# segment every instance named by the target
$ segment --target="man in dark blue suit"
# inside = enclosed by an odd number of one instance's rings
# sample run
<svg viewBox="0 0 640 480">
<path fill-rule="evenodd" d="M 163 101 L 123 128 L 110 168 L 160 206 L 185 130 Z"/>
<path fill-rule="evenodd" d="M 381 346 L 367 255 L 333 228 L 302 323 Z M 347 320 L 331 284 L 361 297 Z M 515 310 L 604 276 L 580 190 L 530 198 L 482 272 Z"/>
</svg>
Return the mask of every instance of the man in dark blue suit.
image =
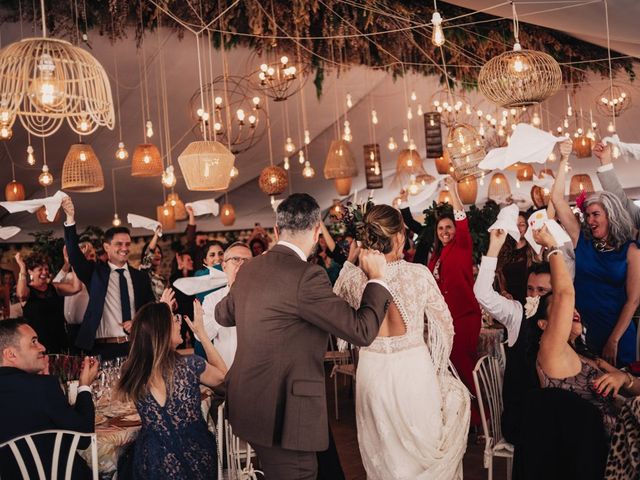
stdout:
<svg viewBox="0 0 640 480">
<path fill-rule="evenodd" d="M 128 333 L 130 329 L 131 321 L 136 311 L 148 302 L 155 301 L 148 275 L 128 265 L 131 242 L 129 230 L 125 227 L 114 227 L 107 230 L 103 240 L 103 247 L 108 256 L 107 263 L 88 261 L 79 248 L 79 240 L 75 225 L 75 208 L 70 198 L 66 197 L 61 204 L 66 214 L 64 234 L 65 243 L 70 261 L 75 273 L 86 286 L 89 293 L 89 301 L 84 318 L 76 339 L 76 346 L 95 355 L 101 355 L 103 361 L 128 355 L 129 347 Z"/>
<path fill-rule="evenodd" d="M 0 320 L 0 444 L 12 439 L 25 435 L 46 430 L 59 429 L 90 433 L 94 431 L 94 407 L 91 395 L 91 385 L 98 372 L 98 361 L 86 356 L 80 375 L 78 391 L 75 407 L 70 406 L 61 389 L 57 377 L 39 374 L 47 368 L 48 358 L 45 354 L 45 347 L 39 343 L 35 332 L 27 323 L 20 319 Z M 13 456 L 7 448 L 0 450 L 0 478 L 20 478 Z M 36 443 L 48 478 L 51 465 L 54 440 L 53 436 L 40 437 Z M 87 464 L 78 456 L 74 463 L 73 478 L 90 478 Z M 68 444 L 63 443 L 60 457 L 62 465 L 58 477 L 64 477 L 64 468 L 68 454 Z M 25 458 L 31 458 L 25 444 L 18 445 Z M 29 461 L 26 466 L 35 479 L 37 475 Z M 79 448 L 87 448 L 89 442 L 81 444 Z"/>
</svg>

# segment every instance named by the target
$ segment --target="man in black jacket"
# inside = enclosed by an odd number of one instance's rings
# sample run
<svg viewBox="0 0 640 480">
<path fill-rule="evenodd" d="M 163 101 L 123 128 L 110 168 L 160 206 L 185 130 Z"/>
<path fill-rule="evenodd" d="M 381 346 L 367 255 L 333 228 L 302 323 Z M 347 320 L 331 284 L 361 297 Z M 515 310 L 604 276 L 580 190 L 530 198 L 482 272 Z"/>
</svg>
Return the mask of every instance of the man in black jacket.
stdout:
<svg viewBox="0 0 640 480">
<path fill-rule="evenodd" d="M 0 444 L 20 436 L 51 429 L 68 430 L 89 433 L 94 432 L 94 407 L 91 395 L 91 385 L 98 373 L 98 361 L 86 356 L 80 375 L 78 391 L 75 407 L 70 406 L 61 389 L 57 377 L 41 374 L 48 367 L 48 358 L 45 354 L 45 347 L 39 343 L 35 331 L 21 319 L 0 320 Z M 53 434 L 39 438 L 36 442 L 47 478 L 51 478 L 50 473 L 54 440 Z M 0 478 L 21 478 L 9 448 L 5 447 L 0 452 Z M 90 478 L 88 466 L 81 458 L 76 457 L 72 478 Z M 62 442 L 58 478 L 63 478 L 69 444 Z M 26 446 L 23 442 L 19 447 L 24 458 L 32 458 Z M 26 462 L 32 478 L 38 478 L 32 462 Z M 80 448 L 87 448 L 89 443 L 80 443 Z"/>
</svg>

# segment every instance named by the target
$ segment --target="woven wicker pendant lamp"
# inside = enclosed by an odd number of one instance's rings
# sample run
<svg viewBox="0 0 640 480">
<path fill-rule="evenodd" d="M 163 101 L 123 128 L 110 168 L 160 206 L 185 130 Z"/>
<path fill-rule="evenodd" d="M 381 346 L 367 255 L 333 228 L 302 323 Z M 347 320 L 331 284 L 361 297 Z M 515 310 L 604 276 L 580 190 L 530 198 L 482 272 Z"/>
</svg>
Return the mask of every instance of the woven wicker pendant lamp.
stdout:
<svg viewBox="0 0 640 480">
<path fill-rule="evenodd" d="M 488 191 L 488 198 L 495 201 L 502 201 L 511 194 L 510 186 L 507 179 L 504 174 L 500 173 L 495 173 L 492 177 L 490 183 Z"/>
<path fill-rule="evenodd" d="M 575 201 L 578 196 L 583 192 L 588 195 L 595 192 L 594 187 L 591 179 L 588 174 L 576 174 L 572 176 L 570 183 L 570 200 Z"/>
<path fill-rule="evenodd" d="M 478 185 L 477 181 L 475 177 L 466 177 L 457 184 L 458 191 L 459 197 L 462 203 L 466 205 L 476 204 L 475 203 L 477 197 Z"/>
<path fill-rule="evenodd" d="M 231 171 L 234 165 L 235 156 L 219 141 L 198 141 L 190 143 L 178 158 L 178 161 L 188 189 L 194 191 L 217 191 L 226 190 L 229 185 L 231 177 Z"/>
<path fill-rule="evenodd" d="M 86 193 L 98 192 L 104 190 L 104 180 L 102 168 L 100 162 L 91 146 L 83 143 L 78 143 L 71 146 L 64 161 L 62 172 L 62 189 L 73 192 Z"/>
<path fill-rule="evenodd" d="M 573 141 L 573 151 L 578 158 L 587 158 L 591 157 L 592 151 L 592 140 L 585 135 L 581 135 L 574 138 Z"/>
<path fill-rule="evenodd" d="M 416 149 L 403 149 L 399 154 L 396 163 L 396 173 L 398 174 L 421 175 L 426 173 L 424 168 L 422 159 Z"/>
<path fill-rule="evenodd" d="M 174 207 L 167 204 L 157 206 L 157 220 L 161 223 L 163 230 L 168 230 L 172 229 L 176 227 L 176 221 Z"/>
<path fill-rule="evenodd" d="M 220 218 L 222 225 L 227 226 L 231 226 L 234 224 L 236 216 L 235 215 L 235 210 L 232 204 L 226 203 L 221 206 L 221 214 Z"/>
<path fill-rule="evenodd" d="M 383 180 L 381 166 L 381 161 L 380 148 L 379 144 L 368 144 L 363 146 L 364 152 L 364 162 L 366 182 L 366 188 L 370 190 L 373 189 L 383 188 Z"/>
<path fill-rule="evenodd" d="M 519 181 L 533 181 L 534 171 L 533 167 L 529 164 L 521 164 L 517 171 L 516 176 Z"/>
<path fill-rule="evenodd" d="M 472 126 L 466 124 L 456 123 L 450 130 L 447 139 L 447 153 L 453 168 L 452 176 L 458 181 L 469 176 L 479 176 L 484 172 L 477 166 L 486 155 L 481 136 L 477 132 Z"/>
<path fill-rule="evenodd" d="M 173 207 L 175 214 L 175 219 L 179 221 L 185 220 L 188 215 L 184 203 L 180 198 L 178 194 L 174 192 L 167 194 L 167 201 L 164 203 Z"/>
<path fill-rule="evenodd" d="M 137 146 L 134 151 L 131 164 L 131 175 L 135 177 L 152 177 L 161 176 L 164 170 L 162 159 L 158 149 L 154 144 L 145 143 Z"/>
<path fill-rule="evenodd" d="M 340 195 L 345 195 L 349 193 L 351 185 L 351 177 L 357 176 L 358 172 L 356 160 L 349 147 L 347 141 L 341 140 L 332 140 L 324 165 L 324 175 L 326 179 L 333 179 L 337 190 Z M 348 183 L 349 190 L 345 190 Z"/>
<path fill-rule="evenodd" d="M 272 165 L 264 168 L 262 171 L 259 178 L 259 187 L 266 195 L 279 195 L 283 193 L 288 186 L 288 180 L 287 173 L 282 167 Z"/>
<path fill-rule="evenodd" d="M 24 185 L 19 182 L 13 180 L 7 184 L 5 188 L 5 195 L 6 201 L 21 201 L 25 199 L 25 192 Z"/>
<path fill-rule="evenodd" d="M 446 203 L 450 204 L 451 202 L 451 195 L 449 191 L 447 190 L 441 190 L 438 197 L 437 203 L 440 204 Z"/>
</svg>

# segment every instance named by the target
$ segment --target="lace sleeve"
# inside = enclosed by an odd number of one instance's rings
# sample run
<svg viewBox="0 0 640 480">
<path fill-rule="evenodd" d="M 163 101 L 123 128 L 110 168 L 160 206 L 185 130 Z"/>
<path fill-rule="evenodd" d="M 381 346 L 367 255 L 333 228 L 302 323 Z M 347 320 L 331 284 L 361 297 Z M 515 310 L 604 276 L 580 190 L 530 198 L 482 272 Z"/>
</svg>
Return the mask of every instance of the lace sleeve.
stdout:
<svg viewBox="0 0 640 480">
<path fill-rule="evenodd" d="M 425 306 L 425 320 L 427 323 L 428 331 L 426 340 L 435 366 L 439 375 L 448 369 L 449 358 L 453 342 L 454 330 L 452 316 L 441 292 L 429 269 L 421 269 L 425 278 L 426 292 L 424 292 Z"/>
<path fill-rule="evenodd" d="M 348 261 L 344 263 L 333 289 L 334 293 L 349 303 L 352 308 L 359 308 L 361 301 L 363 292 L 367 281 L 366 276 L 360 268 Z M 349 345 L 345 340 L 337 337 L 337 345 L 338 351 L 343 352 L 347 350 Z"/>
</svg>

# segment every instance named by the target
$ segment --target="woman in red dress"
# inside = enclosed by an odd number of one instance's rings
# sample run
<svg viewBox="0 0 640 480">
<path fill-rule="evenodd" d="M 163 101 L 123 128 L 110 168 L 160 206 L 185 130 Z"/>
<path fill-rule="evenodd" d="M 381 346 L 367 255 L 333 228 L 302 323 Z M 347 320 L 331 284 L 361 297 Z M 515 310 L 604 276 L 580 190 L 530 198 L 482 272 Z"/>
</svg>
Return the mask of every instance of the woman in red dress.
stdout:
<svg viewBox="0 0 640 480">
<path fill-rule="evenodd" d="M 452 315 L 455 334 L 450 359 L 464 383 L 475 396 L 475 391 L 472 372 L 477 360 L 477 347 L 481 324 L 481 312 L 473 291 L 474 278 L 473 273 L 473 258 L 472 254 L 473 244 L 464 208 L 458 196 L 456 182 L 450 176 L 445 180 L 449 188 L 454 215 L 444 214 L 437 219 L 433 254 L 427 264 L 437 282 Z M 476 402 L 473 403 L 471 424 L 479 424 L 479 413 Z"/>
</svg>

